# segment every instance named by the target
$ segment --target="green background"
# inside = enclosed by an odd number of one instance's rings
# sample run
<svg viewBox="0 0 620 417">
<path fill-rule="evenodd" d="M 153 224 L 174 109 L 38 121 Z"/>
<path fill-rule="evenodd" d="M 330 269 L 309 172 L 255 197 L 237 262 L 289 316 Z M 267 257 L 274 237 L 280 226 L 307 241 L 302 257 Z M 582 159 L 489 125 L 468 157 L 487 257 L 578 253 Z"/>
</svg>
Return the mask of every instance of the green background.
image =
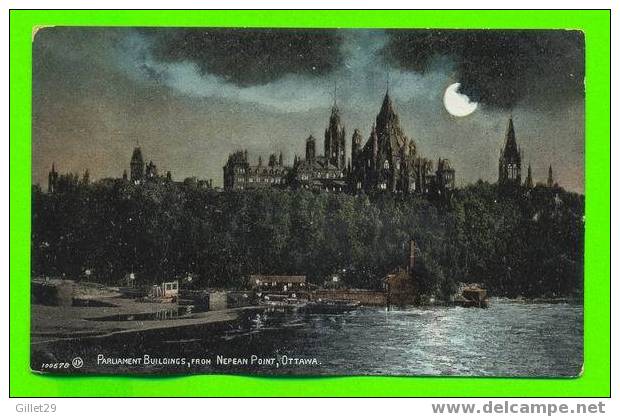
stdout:
<svg viewBox="0 0 620 417">
<path fill-rule="evenodd" d="M 10 369 L 10 396 L 439 396 L 610 396 L 610 63 L 610 11 L 269 11 L 14 11 L 10 12 Z M 570 379 L 430 377 L 259 377 L 208 375 L 169 377 L 54 376 L 33 374 L 29 367 L 30 291 L 29 262 L 30 257 L 31 101 L 32 39 L 33 28 L 50 25 L 95 26 L 208 26 L 295 27 L 399 28 L 550 28 L 583 30 L 586 41 L 586 200 L 585 324 L 584 369 L 581 377 Z"/>
</svg>

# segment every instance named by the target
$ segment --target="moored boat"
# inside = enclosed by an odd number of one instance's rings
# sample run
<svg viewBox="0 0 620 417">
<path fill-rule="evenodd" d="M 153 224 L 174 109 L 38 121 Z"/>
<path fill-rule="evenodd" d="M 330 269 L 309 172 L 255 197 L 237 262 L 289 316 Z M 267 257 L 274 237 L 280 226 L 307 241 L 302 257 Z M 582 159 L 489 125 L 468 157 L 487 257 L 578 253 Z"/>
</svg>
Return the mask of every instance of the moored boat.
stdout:
<svg viewBox="0 0 620 417">
<path fill-rule="evenodd" d="M 149 293 L 146 289 L 138 287 L 119 287 L 119 291 L 123 297 L 132 298 L 140 298 L 144 297 Z"/>
<path fill-rule="evenodd" d="M 468 307 L 487 308 L 489 305 L 488 297 L 486 289 L 482 288 L 477 285 L 470 285 L 462 288 L 460 294 L 457 295 L 454 300 L 454 304 L 458 306 L 464 307 Z"/>
</svg>

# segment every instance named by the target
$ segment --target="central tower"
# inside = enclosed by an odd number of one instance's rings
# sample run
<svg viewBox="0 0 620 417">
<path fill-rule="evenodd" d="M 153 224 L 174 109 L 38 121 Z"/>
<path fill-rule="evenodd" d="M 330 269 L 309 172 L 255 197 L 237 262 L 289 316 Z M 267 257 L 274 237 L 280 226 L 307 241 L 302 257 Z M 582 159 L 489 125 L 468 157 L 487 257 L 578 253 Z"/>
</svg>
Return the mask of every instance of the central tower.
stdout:
<svg viewBox="0 0 620 417">
<path fill-rule="evenodd" d="M 325 157 L 330 164 L 340 169 L 345 169 L 345 129 L 341 122 L 340 112 L 335 102 L 332 108 L 328 127 L 325 131 L 324 152 Z"/>
<path fill-rule="evenodd" d="M 131 159 L 130 166 L 130 178 L 132 182 L 137 183 L 142 181 L 144 177 L 145 166 L 141 150 L 139 146 L 135 146 Z"/>
</svg>

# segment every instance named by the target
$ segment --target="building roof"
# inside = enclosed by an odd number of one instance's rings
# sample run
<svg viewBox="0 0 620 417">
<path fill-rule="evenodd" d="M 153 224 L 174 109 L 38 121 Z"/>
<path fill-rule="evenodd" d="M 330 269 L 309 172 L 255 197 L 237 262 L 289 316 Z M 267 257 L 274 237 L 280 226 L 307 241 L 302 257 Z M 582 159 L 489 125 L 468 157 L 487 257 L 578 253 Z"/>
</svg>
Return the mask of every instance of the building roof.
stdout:
<svg viewBox="0 0 620 417">
<path fill-rule="evenodd" d="M 505 145 L 503 153 L 505 157 L 514 156 L 519 156 L 518 144 L 517 146 L 515 131 L 512 116 L 509 120 L 506 132 Z"/>
<path fill-rule="evenodd" d="M 240 151 L 235 151 L 233 154 L 229 155 L 228 161 L 227 161 L 226 165 L 243 164 L 247 164 L 247 153 L 243 151 L 239 150 Z"/>
<path fill-rule="evenodd" d="M 383 279 L 384 282 L 390 283 L 403 279 L 408 279 L 410 278 L 410 274 L 407 270 L 402 268 L 403 267 L 397 267 L 385 276 Z"/>
<path fill-rule="evenodd" d="M 379 153 L 384 152 L 387 154 L 396 155 L 402 154 L 407 155 L 416 153 L 416 146 L 414 141 L 409 139 L 404 133 L 400 125 L 398 115 L 395 111 L 393 104 L 388 92 L 386 92 L 381 108 L 378 114 L 370 136 L 363 149 L 365 153 L 372 153 L 373 146 L 373 142 L 377 142 L 377 150 Z"/>
<path fill-rule="evenodd" d="M 305 283 L 306 279 L 306 275 L 262 275 L 258 274 L 256 275 L 250 275 L 250 281 L 253 285 L 258 280 L 262 282 L 277 283 Z"/>
<path fill-rule="evenodd" d="M 342 170 L 330 163 L 328 159 L 323 156 L 318 156 L 313 159 L 309 161 L 307 160 L 303 160 L 299 162 L 296 168 L 299 171 L 310 171 L 319 170 L 323 171 L 327 170 L 331 171 L 342 172 Z"/>
</svg>

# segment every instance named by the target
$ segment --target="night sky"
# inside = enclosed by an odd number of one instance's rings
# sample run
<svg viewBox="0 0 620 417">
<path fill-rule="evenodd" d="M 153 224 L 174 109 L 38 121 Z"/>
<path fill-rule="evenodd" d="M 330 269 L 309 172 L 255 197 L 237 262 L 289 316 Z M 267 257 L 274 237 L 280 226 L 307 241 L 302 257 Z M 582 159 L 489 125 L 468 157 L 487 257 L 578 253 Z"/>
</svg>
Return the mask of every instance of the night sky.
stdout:
<svg viewBox="0 0 620 417">
<path fill-rule="evenodd" d="M 222 168 L 230 152 L 247 148 L 252 159 L 282 150 L 286 164 L 291 164 L 295 153 L 303 155 L 305 138 L 312 134 L 319 139 L 319 150 L 335 94 L 346 130 L 348 158 L 352 131 L 359 127 L 366 141 L 388 85 L 405 133 L 416 141 L 419 154 L 432 159 L 449 158 L 456 171 L 458 186 L 481 179 L 496 182 L 499 152 L 502 146 L 508 117 L 513 114 L 517 140 L 524 153 L 523 178 L 531 162 L 535 182 L 546 180 L 548 165 L 552 164 L 556 181 L 569 190 L 583 192 L 584 150 L 584 49 L 582 33 L 573 31 L 307 30 L 168 29 L 158 28 L 52 28 L 39 29 L 33 45 L 33 182 L 46 186 L 47 174 L 53 161 L 60 172 L 89 170 L 91 178 L 120 177 L 128 165 L 134 145 L 139 142 L 146 160 L 154 160 L 161 173 L 170 170 L 177 181 L 189 176 L 213 178 L 215 186 L 222 184 Z M 465 117 L 454 117 L 447 112 L 442 101 L 446 87 L 460 81 L 460 92 L 479 104 L 477 110 Z"/>
</svg>

